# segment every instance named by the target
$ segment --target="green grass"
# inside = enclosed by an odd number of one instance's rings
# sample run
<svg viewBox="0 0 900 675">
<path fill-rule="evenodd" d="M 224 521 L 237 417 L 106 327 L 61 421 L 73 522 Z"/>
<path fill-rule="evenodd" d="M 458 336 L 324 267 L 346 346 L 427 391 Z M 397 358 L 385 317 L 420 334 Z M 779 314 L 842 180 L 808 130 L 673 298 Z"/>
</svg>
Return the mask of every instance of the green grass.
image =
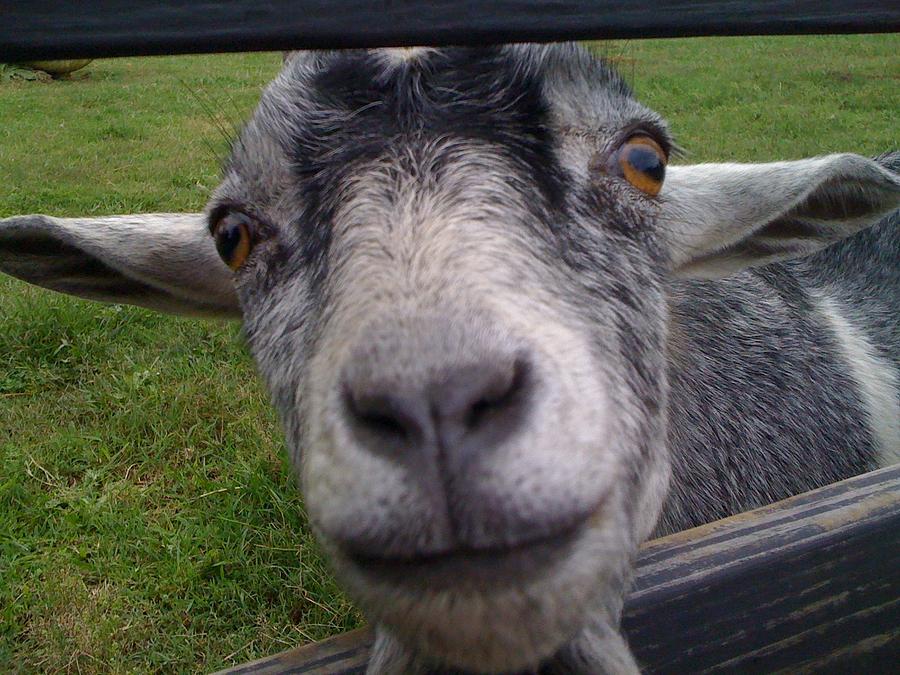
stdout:
<svg viewBox="0 0 900 675">
<path fill-rule="evenodd" d="M 90 304 L 36 289 L 4 277 L 0 281 L 0 662 L 22 672 L 205 671 L 270 653 L 358 625 L 361 618 L 336 587 L 307 529 L 276 422 L 234 326 L 170 318 L 131 308 Z M 87 79 L 44 83 L 10 81 L 0 84 L 0 216 L 34 212 L 68 215 L 200 209 L 215 183 L 228 132 L 250 111 L 262 85 L 278 71 L 277 54 L 98 60 Z M 898 146 L 897 117 L 900 106 L 900 37 L 857 37 L 682 40 L 604 44 L 644 101 L 667 116 L 690 161 L 793 158 L 842 150 L 873 154 Z"/>
<path fill-rule="evenodd" d="M 900 146 L 898 115 L 900 101 L 900 35 L 873 36 L 819 36 L 796 38 L 726 38 L 615 43 L 601 48 L 621 57 L 620 70 L 631 82 L 639 98 L 669 119 L 677 139 L 687 152 L 682 162 L 727 161 L 767 161 L 798 158 L 832 152 L 851 151 L 872 155 Z"/>
</svg>

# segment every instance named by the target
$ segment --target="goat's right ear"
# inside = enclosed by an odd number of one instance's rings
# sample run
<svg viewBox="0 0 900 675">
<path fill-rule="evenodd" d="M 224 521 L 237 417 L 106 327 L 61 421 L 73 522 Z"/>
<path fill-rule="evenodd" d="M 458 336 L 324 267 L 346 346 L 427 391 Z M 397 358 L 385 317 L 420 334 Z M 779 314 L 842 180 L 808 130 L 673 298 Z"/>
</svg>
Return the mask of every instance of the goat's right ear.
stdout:
<svg viewBox="0 0 900 675">
<path fill-rule="evenodd" d="M 900 153 L 885 154 L 874 160 L 851 154 L 838 154 L 801 160 L 760 164 L 713 164 L 669 167 L 661 197 L 660 225 L 669 249 L 673 274 L 682 277 L 718 278 L 747 268 L 805 256 L 877 223 L 900 206 Z"/>
<path fill-rule="evenodd" d="M 56 218 L 40 215 L 20 216 L 0 220 L 0 271 L 49 289 L 94 300 L 138 305 L 169 313 L 239 318 L 240 312 L 233 284 L 233 274 L 218 255 L 203 214 L 151 214 L 87 218 Z"/>
</svg>

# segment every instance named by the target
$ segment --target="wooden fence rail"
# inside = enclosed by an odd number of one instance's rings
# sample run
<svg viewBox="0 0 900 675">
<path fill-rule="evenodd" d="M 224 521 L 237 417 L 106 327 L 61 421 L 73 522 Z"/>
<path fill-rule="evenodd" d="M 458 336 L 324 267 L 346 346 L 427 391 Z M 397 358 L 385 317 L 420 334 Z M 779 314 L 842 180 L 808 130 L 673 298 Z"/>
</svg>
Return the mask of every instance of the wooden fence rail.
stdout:
<svg viewBox="0 0 900 675">
<path fill-rule="evenodd" d="M 626 605 L 623 628 L 645 673 L 796 673 L 811 672 L 875 674 L 897 673 L 900 662 L 900 465 L 846 480 L 763 508 L 649 542 L 641 550 L 634 588 Z M 363 629 L 224 671 L 229 675 L 345 675 L 364 672 L 372 637 L 369 630 Z"/>
<path fill-rule="evenodd" d="M 900 3 L 896 0 L 706 0 L 664 0 L 647 4 L 623 0 L 245 0 L 91 0 L 83 3 L 66 0 L 0 0 L 0 61 L 181 53 L 407 45 L 480 44 L 495 42 L 720 35 L 889 32 L 900 31 Z"/>
</svg>

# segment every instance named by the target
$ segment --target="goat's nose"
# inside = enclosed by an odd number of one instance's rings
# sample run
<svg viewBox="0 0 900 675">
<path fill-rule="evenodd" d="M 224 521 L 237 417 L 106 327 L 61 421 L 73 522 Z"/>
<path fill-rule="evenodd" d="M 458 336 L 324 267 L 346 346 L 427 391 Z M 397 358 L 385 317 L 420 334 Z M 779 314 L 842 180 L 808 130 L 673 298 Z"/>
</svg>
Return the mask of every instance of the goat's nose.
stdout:
<svg viewBox="0 0 900 675">
<path fill-rule="evenodd" d="M 528 402 L 531 376 L 527 359 L 520 354 L 495 354 L 455 366 L 446 366 L 429 373 L 378 373 L 364 367 L 351 367 L 344 377 L 344 398 L 347 417 L 358 438 L 370 451 L 393 454 L 400 461 L 421 461 L 423 453 L 435 462 L 439 456 L 450 472 L 472 453 L 489 450 L 515 431 L 521 422 Z"/>
</svg>

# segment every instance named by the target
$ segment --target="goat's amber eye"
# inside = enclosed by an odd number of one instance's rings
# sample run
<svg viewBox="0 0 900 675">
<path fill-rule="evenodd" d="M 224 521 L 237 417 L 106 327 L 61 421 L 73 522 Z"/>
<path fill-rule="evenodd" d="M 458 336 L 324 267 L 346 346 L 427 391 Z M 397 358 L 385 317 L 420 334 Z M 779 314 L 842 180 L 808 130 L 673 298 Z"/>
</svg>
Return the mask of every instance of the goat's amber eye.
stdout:
<svg viewBox="0 0 900 675">
<path fill-rule="evenodd" d="M 651 196 L 655 196 L 660 192 L 664 179 L 667 160 L 666 154 L 659 144 L 649 136 L 641 134 L 630 137 L 611 158 L 617 163 L 616 172 L 641 191 Z"/>
<path fill-rule="evenodd" d="M 217 251 L 225 263 L 233 270 L 238 270 L 248 257 L 252 247 L 253 229 L 253 220 L 245 214 L 238 212 L 231 212 L 223 216 L 215 225 L 213 231 Z"/>
</svg>

